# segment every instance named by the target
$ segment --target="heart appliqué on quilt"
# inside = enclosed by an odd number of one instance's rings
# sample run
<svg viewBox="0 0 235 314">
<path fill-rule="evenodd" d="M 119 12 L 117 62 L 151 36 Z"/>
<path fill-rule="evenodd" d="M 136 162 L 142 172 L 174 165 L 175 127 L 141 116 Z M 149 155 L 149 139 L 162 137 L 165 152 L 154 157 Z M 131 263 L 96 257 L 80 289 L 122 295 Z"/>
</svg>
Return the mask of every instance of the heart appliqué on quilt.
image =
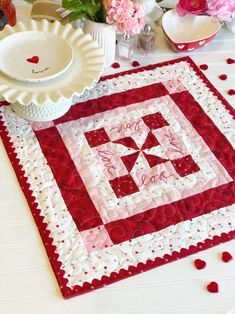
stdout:
<svg viewBox="0 0 235 314">
<path fill-rule="evenodd" d="M 37 64 L 39 61 L 39 57 L 37 56 L 33 56 L 33 57 L 26 59 L 27 62 Z"/>
</svg>

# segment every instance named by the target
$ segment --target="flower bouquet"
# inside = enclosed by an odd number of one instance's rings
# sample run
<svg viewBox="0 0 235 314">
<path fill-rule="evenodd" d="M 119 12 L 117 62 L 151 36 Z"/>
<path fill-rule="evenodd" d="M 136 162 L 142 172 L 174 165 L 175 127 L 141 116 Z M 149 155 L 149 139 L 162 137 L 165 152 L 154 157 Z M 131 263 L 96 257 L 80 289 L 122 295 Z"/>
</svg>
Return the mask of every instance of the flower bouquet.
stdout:
<svg viewBox="0 0 235 314">
<path fill-rule="evenodd" d="M 135 2 L 130 0 L 62 0 L 62 5 L 67 11 L 68 16 L 71 22 L 72 21 L 85 18 L 95 22 L 111 24 L 115 26 L 115 30 L 121 33 L 124 33 L 132 35 L 140 33 L 141 29 L 144 24 L 144 12 L 143 8 L 139 2 Z"/>
<path fill-rule="evenodd" d="M 231 21 L 235 12 L 235 1 L 233 0 L 180 0 L 177 5 L 176 8 L 177 13 L 181 16 L 183 16 L 188 13 L 192 14 L 201 15 L 209 15 L 222 22 L 227 22 Z"/>
<path fill-rule="evenodd" d="M 62 13 L 63 17 L 67 15 L 70 21 L 79 20 L 85 20 L 83 29 L 85 33 L 90 33 L 94 40 L 97 40 L 99 46 L 103 48 L 104 54 L 105 68 L 109 67 L 115 60 L 116 38 L 116 32 L 130 36 L 140 33 L 141 30 L 144 24 L 144 10 L 140 2 L 144 0 L 137 1 L 127 0 L 62 0 L 62 6 L 66 11 Z"/>
</svg>

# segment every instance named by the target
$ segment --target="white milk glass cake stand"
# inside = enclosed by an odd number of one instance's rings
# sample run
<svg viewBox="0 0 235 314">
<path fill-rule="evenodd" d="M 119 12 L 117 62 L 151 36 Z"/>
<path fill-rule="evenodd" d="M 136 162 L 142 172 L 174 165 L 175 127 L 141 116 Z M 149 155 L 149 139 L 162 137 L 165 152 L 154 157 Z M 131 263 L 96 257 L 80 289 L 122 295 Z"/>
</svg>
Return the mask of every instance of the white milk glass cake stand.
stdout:
<svg viewBox="0 0 235 314">
<path fill-rule="evenodd" d="M 10 103 L 14 111 L 23 118 L 35 121 L 49 121 L 58 118 L 67 112 L 71 106 L 73 97 L 81 95 L 86 89 L 90 89 L 98 81 L 103 69 L 103 54 L 102 50 L 90 35 L 84 35 L 80 28 L 75 30 L 69 23 L 65 26 L 60 24 L 58 21 L 51 23 L 46 20 L 39 21 L 31 20 L 26 24 L 19 22 L 13 27 L 7 25 L 0 34 L 0 96 L 5 100 Z"/>
</svg>

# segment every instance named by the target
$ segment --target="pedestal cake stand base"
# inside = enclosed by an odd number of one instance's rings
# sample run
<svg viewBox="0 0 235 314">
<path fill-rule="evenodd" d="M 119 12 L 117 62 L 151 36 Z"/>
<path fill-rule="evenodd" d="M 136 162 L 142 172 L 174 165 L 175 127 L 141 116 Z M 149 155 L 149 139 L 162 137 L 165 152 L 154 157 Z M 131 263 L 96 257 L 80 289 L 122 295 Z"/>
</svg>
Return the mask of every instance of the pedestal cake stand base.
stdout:
<svg viewBox="0 0 235 314">
<path fill-rule="evenodd" d="M 21 104 L 17 102 L 11 105 L 12 108 L 15 112 L 18 115 L 22 118 L 33 121 L 42 122 L 50 121 L 58 118 L 65 114 L 70 108 L 72 104 L 72 101 L 63 101 L 65 100 L 58 102 L 55 104 L 47 104 L 39 106 L 34 104 L 33 103 L 27 106 L 21 105 Z"/>
</svg>

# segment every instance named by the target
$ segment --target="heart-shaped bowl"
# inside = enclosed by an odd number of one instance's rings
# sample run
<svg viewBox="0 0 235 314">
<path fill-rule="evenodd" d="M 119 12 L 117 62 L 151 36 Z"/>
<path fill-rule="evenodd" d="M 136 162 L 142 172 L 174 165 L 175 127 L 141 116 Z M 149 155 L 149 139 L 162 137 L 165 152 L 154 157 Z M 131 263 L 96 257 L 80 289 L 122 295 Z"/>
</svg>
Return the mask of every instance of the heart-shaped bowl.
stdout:
<svg viewBox="0 0 235 314">
<path fill-rule="evenodd" d="M 191 51 L 202 47 L 209 43 L 218 33 L 221 27 L 220 23 L 212 17 L 204 15 L 198 15 L 186 14 L 185 16 L 181 17 L 178 15 L 175 9 L 167 11 L 162 18 L 162 27 L 165 34 L 168 42 L 171 47 L 177 52 L 184 51 Z"/>
</svg>

